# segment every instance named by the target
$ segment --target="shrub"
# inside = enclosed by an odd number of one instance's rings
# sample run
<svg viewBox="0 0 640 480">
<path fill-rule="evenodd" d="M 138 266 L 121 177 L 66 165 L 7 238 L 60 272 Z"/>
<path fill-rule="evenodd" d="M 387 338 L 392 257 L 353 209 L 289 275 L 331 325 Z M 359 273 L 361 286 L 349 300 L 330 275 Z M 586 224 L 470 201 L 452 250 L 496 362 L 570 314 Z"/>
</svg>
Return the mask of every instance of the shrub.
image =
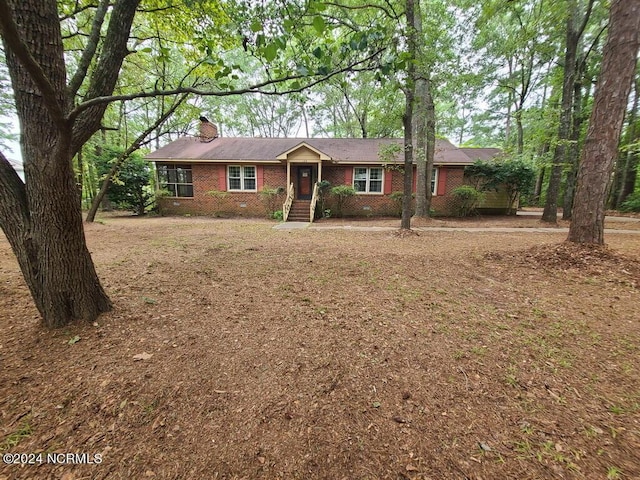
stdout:
<svg viewBox="0 0 640 480">
<path fill-rule="evenodd" d="M 356 195 L 356 191 L 352 186 L 344 185 L 339 185 L 331 188 L 331 193 L 336 199 L 336 205 L 335 212 L 337 217 L 342 217 L 344 207 L 349 199 L 350 198 Z"/>
<path fill-rule="evenodd" d="M 465 217 L 470 215 L 475 212 L 483 198 L 484 194 L 473 187 L 468 185 L 463 185 L 453 190 L 452 194 L 455 201 L 455 209 L 459 217 Z"/>
<path fill-rule="evenodd" d="M 620 207 L 620 211 L 625 212 L 640 212 L 640 193 L 635 193 L 629 196 L 628 196 L 626 200 L 622 203 Z"/>
<path fill-rule="evenodd" d="M 475 182 L 476 189 L 480 191 L 497 190 L 501 187 L 505 189 L 509 200 L 508 213 L 515 213 L 514 205 L 519 196 L 528 194 L 532 188 L 535 181 L 535 170 L 529 163 L 521 159 L 516 158 L 511 160 L 495 161 L 486 162 L 479 160 L 465 168 L 465 176 Z"/>
<path fill-rule="evenodd" d="M 285 190 L 283 187 L 272 188 L 265 185 L 259 193 L 262 200 L 265 205 L 268 217 L 272 217 L 282 203 L 282 199 L 281 197 Z"/>
<path fill-rule="evenodd" d="M 155 202 L 154 190 L 150 185 L 153 174 L 149 163 L 138 153 L 133 153 L 120 166 L 116 174 L 112 177 L 106 192 L 106 197 L 116 208 L 129 210 L 139 215 L 144 215 Z M 95 158 L 96 166 L 103 180 L 111 168 L 114 161 L 117 161 L 122 152 L 116 147 L 106 147 L 101 156 Z"/>
<path fill-rule="evenodd" d="M 317 182 L 318 190 L 318 200 L 316 204 L 316 217 L 329 218 L 325 215 L 325 211 L 329 209 L 326 208 L 326 199 L 330 192 L 331 184 L 328 180 L 324 180 Z"/>
<path fill-rule="evenodd" d="M 394 204 L 394 214 L 401 218 L 402 215 L 403 202 L 404 192 L 402 191 L 394 191 L 388 196 L 393 200 Z M 412 216 L 415 212 L 415 202 L 414 204 L 415 197 L 415 193 L 412 193 L 411 214 Z"/>
</svg>

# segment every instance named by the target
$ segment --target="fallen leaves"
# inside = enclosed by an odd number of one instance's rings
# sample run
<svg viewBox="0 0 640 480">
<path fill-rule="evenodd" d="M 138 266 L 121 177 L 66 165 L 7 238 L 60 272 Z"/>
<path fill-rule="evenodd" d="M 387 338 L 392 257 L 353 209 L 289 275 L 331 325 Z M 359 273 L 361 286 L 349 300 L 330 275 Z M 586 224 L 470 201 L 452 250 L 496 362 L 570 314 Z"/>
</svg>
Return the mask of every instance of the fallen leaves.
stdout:
<svg viewBox="0 0 640 480">
<path fill-rule="evenodd" d="M 133 360 L 136 361 L 145 361 L 151 359 L 153 356 L 154 355 L 146 352 L 142 352 L 133 356 Z"/>
</svg>

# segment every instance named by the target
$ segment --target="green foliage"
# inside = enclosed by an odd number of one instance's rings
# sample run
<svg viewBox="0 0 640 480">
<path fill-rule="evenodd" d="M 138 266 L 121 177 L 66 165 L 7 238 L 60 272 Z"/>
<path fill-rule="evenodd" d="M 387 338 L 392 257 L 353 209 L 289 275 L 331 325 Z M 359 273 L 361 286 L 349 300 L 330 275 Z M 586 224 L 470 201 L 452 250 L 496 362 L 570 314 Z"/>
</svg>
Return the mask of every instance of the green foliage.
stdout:
<svg viewBox="0 0 640 480">
<path fill-rule="evenodd" d="M 282 221 L 284 217 L 283 215 L 283 211 L 281 210 L 276 210 L 278 211 L 274 211 L 271 215 L 271 218 L 280 221 Z"/>
<path fill-rule="evenodd" d="M 490 161 L 488 162 L 479 160 L 465 168 L 465 175 L 475 183 L 475 189 L 479 191 L 497 190 L 503 187 L 507 193 L 509 200 L 509 210 L 513 207 L 515 201 L 519 195 L 525 195 L 530 193 L 535 181 L 535 169 L 527 162 L 517 158 L 500 161 Z"/>
<path fill-rule="evenodd" d="M 484 193 L 469 185 L 464 185 L 454 189 L 452 193 L 455 203 L 455 209 L 458 216 L 465 217 L 474 213 L 484 198 Z"/>
<path fill-rule="evenodd" d="M 267 214 L 270 218 L 275 218 L 274 215 L 282 203 L 283 198 L 282 197 L 285 191 L 284 187 L 279 187 L 275 188 L 264 186 L 262 190 L 259 193 L 260 196 L 265 206 Z"/>
<path fill-rule="evenodd" d="M 33 433 L 33 429 L 30 423 L 30 416 L 27 417 L 21 424 L 17 430 L 9 434 L 1 444 L 0 442 L 0 452 L 5 452 L 14 448 L 20 443 L 22 439 L 27 438 Z"/>
<path fill-rule="evenodd" d="M 404 147 L 399 143 L 390 143 L 390 144 L 383 146 L 378 153 L 378 156 L 385 165 L 386 169 L 396 170 L 403 169 L 403 165 L 404 157 L 403 158 Z"/>
<path fill-rule="evenodd" d="M 395 213 L 399 216 L 401 216 L 402 212 L 402 206 L 404 194 L 402 191 L 395 191 L 390 194 L 390 198 L 393 200 Z"/>
<path fill-rule="evenodd" d="M 346 204 L 350 198 L 356 195 L 356 190 L 352 186 L 348 185 L 338 185 L 331 188 L 331 194 L 335 199 L 336 205 L 335 212 L 337 217 L 342 217 L 344 208 Z"/>
<path fill-rule="evenodd" d="M 620 211 L 625 212 L 640 212 L 640 193 L 634 193 L 627 197 L 627 198 L 620 206 Z"/>
<path fill-rule="evenodd" d="M 143 215 L 153 204 L 155 200 L 153 188 L 151 186 L 152 170 L 150 166 L 139 153 L 134 153 L 127 158 L 112 179 L 107 190 L 106 195 L 110 202 L 118 209 L 130 210 L 139 215 Z M 93 157 L 101 184 L 111 167 L 112 163 L 117 161 L 123 150 L 115 147 L 105 147 L 100 155 Z"/>
<path fill-rule="evenodd" d="M 326 213 L 326 201 L 331 189 L 331 184 L 328 180 L 324 180 L 317 182 L 318 190 L 318 201 L 316 205 L 316 217 L 328 218 L 325 213 Z"/>
</svg>

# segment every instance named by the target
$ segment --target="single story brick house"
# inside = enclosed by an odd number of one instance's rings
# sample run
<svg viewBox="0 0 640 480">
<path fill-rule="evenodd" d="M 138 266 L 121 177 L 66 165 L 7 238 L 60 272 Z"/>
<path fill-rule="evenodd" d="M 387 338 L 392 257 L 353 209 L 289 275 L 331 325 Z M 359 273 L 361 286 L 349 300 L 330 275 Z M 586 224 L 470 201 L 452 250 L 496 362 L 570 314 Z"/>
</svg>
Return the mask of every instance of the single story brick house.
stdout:
<svg viewBox="0 0 640 480">
<path fill-rule="evenodd" d="M 146 159 L 155 162 L 159 187 L 170 194 L 159 199 L 159 207 L 162 214 L 181 214 L 254 217 L 265 216 L 268 209 L 265 195 L 259 194 L 264 188 L 279 189 L 282 193 L 280 199 L 285 219 L 312 221 L 318 192 L 316 183 L 326 179 L 332 186 L 341 185 L 353 186 L 357 194 L 349 199 L 343 211 L 344 216 L 367 216 L 398 215 L 399 201 L 393 193 L 403 190 L 402 155 L 403 139 L 319 138 L 246 138 L 218 137 L 216 126 L 203 119 L 200 136 L 180 138 L 147 155 Z M 432 191 L 432 208 L 437 216 L 453 214 L 454 203 L 451 193 L 456 187 L 465 184 L 464 167 L 479 159 L 493 158 L 501 152 L 497 149 L 481 149 L 457 148 L 446 140 L 440 139 L 436 141 Z M 507 208 L 507 196 L 498 192 L 487 196 L 480 208 L 504 212 Z M 390 149 L 396 148 L 391 161 L 381 158 L 381 153 Z M 327 207 L 333 206 L 329 197 Z"/>
</svg>

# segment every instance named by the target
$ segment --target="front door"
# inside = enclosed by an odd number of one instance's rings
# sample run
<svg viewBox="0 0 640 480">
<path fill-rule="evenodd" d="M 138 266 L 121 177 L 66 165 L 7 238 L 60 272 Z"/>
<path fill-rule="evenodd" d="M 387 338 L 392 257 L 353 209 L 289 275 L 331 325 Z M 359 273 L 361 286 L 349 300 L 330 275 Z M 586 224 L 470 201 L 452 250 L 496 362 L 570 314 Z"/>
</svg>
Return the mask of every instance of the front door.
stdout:
<svg viewBox="0 0 640 480">
<path fill-rule="evenodd" d="M 312 195 L 312 175 L 313 171 L 311 166 L 299 166 L 298 169 L 298 185 L 297 191 L 298 193 L 297 198 L 303 200 L 307 200 L 311 199 Z"/>
</svg>

